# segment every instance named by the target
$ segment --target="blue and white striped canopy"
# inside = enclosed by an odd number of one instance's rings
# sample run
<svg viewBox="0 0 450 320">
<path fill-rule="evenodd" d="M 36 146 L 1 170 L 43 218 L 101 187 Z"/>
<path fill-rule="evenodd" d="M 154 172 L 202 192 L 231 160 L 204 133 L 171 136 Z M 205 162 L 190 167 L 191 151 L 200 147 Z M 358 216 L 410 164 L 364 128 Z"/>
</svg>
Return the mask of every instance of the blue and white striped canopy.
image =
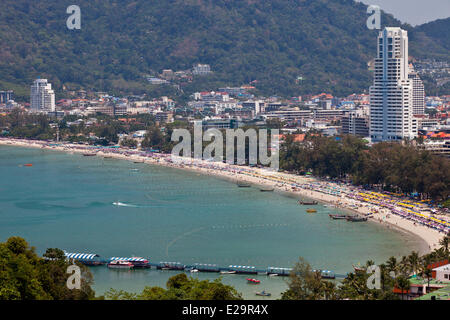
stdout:
<svg viewBox="0 0 450 320">
<path fill-rule="evenodd" d="M 112 257 L 111 256 L 110 261 L 114 261 L 118 260 L 123 261 L 131 261 L 142 262 L 146 262 L 144 261 L 148 260 L 140 257 L 134 257 L 130 258 L 124 257 Z"/>
<path fill-rule="evenodd" d="M 65 254 L 66 258 L 70 259 L 81 260 L 92 260 L 96 257 L 99 257 L 99 255 L 97 254 L 76 253 L 69 253 L 65 252 Z"/>
<path fill-rule="evenodd" d="M 270 267 L 267 269 L 277 271 L 292 271 L 292 268 L 288 268 L 274 267 Z"/>
</svg>

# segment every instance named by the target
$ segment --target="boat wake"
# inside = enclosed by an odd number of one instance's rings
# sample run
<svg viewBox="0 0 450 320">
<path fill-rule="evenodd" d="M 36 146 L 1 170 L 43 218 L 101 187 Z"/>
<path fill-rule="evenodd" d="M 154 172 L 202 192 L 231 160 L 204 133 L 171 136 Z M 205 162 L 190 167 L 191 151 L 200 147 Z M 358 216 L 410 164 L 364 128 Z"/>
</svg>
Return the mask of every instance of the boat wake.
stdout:
<svg viewBox="0 0 450 320">
<path fill-rule="evenodd" d="M 205 229 L 205 227 L 199 227 L 201 228 L 194 229 L 182 234 L 171 241 L 170 241 L 166 247 L 166 256 L 169 257 L 169 251 L 170 247 L 176 243 L 178 241 L 183 238 L 193 234 L 201 231 Z"/>
<path fill-rule="evenodd" d="M 120 202 L 113 202 L 112 204 L 115 206 L 121 207 L 136 208 L 157 208 L 164 207 L 161 205 L 139 205 L 126 203 Z"/>
<path fill-rule="evenodd" d="M 139 208 L 139 206 L 125 203 L 119 202 L 113 202 L 114 207 L 115 206 L 126 207 Z"/>
</svg>

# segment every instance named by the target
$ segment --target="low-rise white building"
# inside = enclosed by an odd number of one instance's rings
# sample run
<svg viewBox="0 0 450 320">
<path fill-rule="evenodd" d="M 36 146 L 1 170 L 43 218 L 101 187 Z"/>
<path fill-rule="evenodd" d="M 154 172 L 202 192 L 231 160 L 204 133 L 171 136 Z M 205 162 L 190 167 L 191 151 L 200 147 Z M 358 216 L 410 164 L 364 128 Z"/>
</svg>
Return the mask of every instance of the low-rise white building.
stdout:
<svg viewBox="0 0 450 320">
<path fill-rule="evenodd" d="M 450 264 L 448 264 L 436 268 L 432 270 L 433 274 L 433 279 L 434 277 L 437 281 L 450 282 Z"/>
</svg>

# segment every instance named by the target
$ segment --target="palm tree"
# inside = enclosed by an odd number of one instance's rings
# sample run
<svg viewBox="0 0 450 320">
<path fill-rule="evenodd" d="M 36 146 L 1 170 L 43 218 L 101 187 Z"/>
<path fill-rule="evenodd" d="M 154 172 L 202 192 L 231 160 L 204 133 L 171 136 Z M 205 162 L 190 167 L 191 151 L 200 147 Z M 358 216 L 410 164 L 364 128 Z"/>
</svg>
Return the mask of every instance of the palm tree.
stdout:
<svg viewBox="0 0 450 320">
<path fill-rule="evenodd" d="M 404 292 L 409 290 L 410 286 L 410 284 L 409 280 L 406 276 L 400 275 L 402 276 L 397 277 L 396 282 L 396 286 L 401 290 L 402 300 L 404 300 Z"/>
<path fill-rule="evenodd" d="M 444 238 L 439 241 L 439 244 L 442 245 L 442 246 L 447 254 L 448 254 L 449 250 L 450 235 L 450 231 Z"/>
<path fill-rule="evenodd" d="M 369 260 L 366 262 L 366 266 L 367 268 L 373 265 L 375 265 L 375 262 L 373 260 Z"/>
<path fill-rule="evenodd" d="M 448 252 L 446 252 L 444 247 L 440 247 L 442 248 L 436 249 L 434 250 L 432 254 L 436 262 L 439 261 L 441 261 L 445 259 L 448 259 Z"/>
<path fill-rule="evenodd" d="M 398 266 L 399 272 L 400 270 L 402 274 L 408 274 L 410 270 L 410 267 L 408 259 L 406 256 L 403 256 Z"/>
<path fill-rule="evenodd" d="M 364 297 L 367 290 L 367 286 L 365 276 L 360 275 L 362 274 L 349 273 L 342 283 L 338 290 L 340 296 L 345 298 L 356 299 L 361 299 Z"/>
<path fill-rule="evenodd" d="M 408 257 L 407 259 L 410 267 L 411 267 L 411 271 L 415 274 L 419 268 L 420 261 L 420 257 L 418 253 L 419 252 L 413 251 Z"/>
<path fill-rule="evenodd" d="M 386 263 L 387 267 L 389 271 L 396 271 L 397 267 L 397 259 L 393 256 L 391 256 Z"/>
<path fill-rule="evenodd" d="M 324 295 L 324 299 L 327 300 L 335 300 L 336 298 L 336 286 L 334 282 L 328 281 L 323 281 L 323 286 L 322 290 Z"/>
<path fill-rule="evenodd" d="M 430 282 L 431 277 L 432 279 L 432 269 L 431 269 L 427 267 L 423 272 L 423 277 L 426 277 L 427 279 L 428 284 L 427 287 L 427 293 L 429 292 Z"/>
</svg>

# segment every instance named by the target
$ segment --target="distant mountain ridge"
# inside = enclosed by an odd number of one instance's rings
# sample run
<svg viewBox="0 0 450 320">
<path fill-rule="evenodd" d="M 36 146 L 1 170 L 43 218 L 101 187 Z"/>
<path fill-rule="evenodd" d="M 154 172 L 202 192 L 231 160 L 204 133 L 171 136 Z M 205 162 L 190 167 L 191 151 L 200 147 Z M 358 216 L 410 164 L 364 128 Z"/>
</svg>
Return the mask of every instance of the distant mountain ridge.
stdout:
<svg viewBox="0 0 450 320">
<path fill-rule="evenodd" d="M 377 30 L 367 30 L 367 5 L 351 0 L 133 0 L 77 0 L 82 16 L 81 31 L 69 31 L 66 26 L 66 8 L 74 2 L 70 0 L 45 0 L 31 2 L 27 0 L 2 0 L 0 7 L 0 89 L 11 87 L 27 96 L 31 81 L 38 76 L 49 78 L 59 93 L 63 87 L 75 88 L 80 87 L 131 93 L 149 92 L 157 95 L 168 91 L 179 94 L 174 88 L 149 86 L 142 76 L 146 74 L 158 75 L 163 69 L 186 70 L 196 63 L 210 64 L 214 74 L 205 78 L 196 78 L 194 82 L 181 85 L 185 94 L 202 89 L 214 89 L 220 86 L 236 86 L 256 80 L 258 92 L 266 95 L 275 94 L 289 96 L 326 91 L 341 95 L 367 90 L 373 78 L 366 65 L 375 55 Z M 410 54 L 417 58 L 433 57 L 449 61 L 449 18 L 414 27 L 403 25 L 410 33 Z M 390 15 L 382 14 L 382 26 L 403 26 Z M 301 76 L 303 81 L 294 81 Z"/>
<path fill-rule="evenodd" d="M 442 49 L 449 51 L 450 49 L 450 17 L 445 19 L 441 19 L 418 26 L 412 30 L 413 38 L 413 42 L 417 37 L 417 35 L 422 33 L 431 40 L 435 41 Z M 444 52 L 437 54 L 442 54 L 442 58 L 448 58 L 448 51 L 446 56 Z"/>
</svg>

